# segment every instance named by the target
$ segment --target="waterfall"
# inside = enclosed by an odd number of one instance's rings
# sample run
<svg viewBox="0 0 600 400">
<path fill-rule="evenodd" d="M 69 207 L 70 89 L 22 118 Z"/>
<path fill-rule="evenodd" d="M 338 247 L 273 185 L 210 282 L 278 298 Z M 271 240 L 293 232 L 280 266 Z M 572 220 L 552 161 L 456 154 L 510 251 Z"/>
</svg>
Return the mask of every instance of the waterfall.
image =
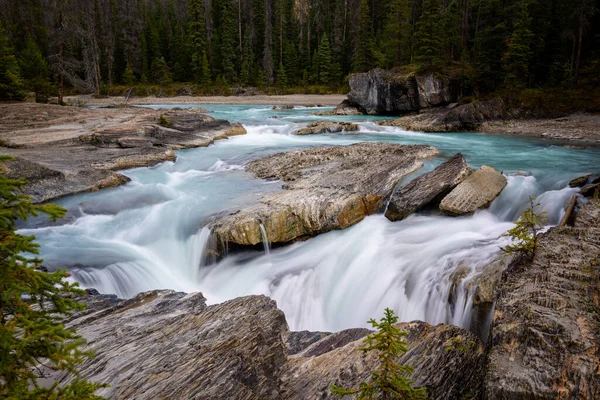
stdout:
<svg viewBox="0 0 600 400">
<path fill-rule="evenodd" d="M 262 240 L 264 248 L 264 251 L 266 255 L 270 255 L 270 244 L 267 235 L 266 231 L 263 224 L 261 222 L 259 225 L 261 233 Z"/>
</svg>

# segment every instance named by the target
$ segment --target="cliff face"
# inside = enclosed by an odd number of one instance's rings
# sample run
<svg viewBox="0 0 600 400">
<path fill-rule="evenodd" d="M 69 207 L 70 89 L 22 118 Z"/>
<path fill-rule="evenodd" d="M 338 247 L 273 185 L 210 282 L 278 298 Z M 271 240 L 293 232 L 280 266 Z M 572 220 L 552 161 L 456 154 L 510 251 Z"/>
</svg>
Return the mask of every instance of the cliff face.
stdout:
<svg viewBox="0 0 600 400">
<path fill-rule="evenodd" d="M 533 261 L 524 263 L 514 263 L 505 271 L 499 288 L 491 332 L 491 342 L 485 386 L 487 399 L 600 399 L 600 201 L 592 199 L 589 203 L 582 205 L 576 216 L 574 227 L 553 228 L 541 236 Z"/>
<path fill-rule="evenodd" d="M 459 88 L 458 81 L 447 78 L 443 78 L 430 73 L 421 75 L 415 74 L 402 74 L 377 68 L 366 73 L 355 74 L 350 77 L 349 82 L 352 91 L 348 94 L 349 102 L 368 114 L 384 114 L 395 115 L 430 107 L 445 105 L 457 101 L 459 96 Z"/>
</svg>

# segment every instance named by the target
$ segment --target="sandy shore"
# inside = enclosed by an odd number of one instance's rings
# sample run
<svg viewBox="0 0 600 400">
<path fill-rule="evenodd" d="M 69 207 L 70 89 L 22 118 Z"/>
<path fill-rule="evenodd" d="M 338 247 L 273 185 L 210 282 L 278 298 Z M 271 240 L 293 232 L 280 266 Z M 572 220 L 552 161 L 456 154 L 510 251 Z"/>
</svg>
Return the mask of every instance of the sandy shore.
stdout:
<svg viewBox="0 0 600 400">
<path fill-rule="evenodd" d="M 334 106 L 346 99 L 346 95 L 321 95 L 295 94 L 293 95 L 287 95 L 269 96 L 265 95 L 251 96 L 201 96 L 197 97 L 189 96 L 165 97 L 134 97 L 129 100 L 129 104 L 151 105 L 154 104 L 244 104 L 277 105 L 289 104 L 296 105 L 311 105 Z M 75 103 L 81 101 L 90 106 L 96 105 L 123 104 L 126 98 L 120 96 L 100 99 L 95 98 L 91 96 L 74 96 L 64 99 L 68 102 Z"/>
</svg>

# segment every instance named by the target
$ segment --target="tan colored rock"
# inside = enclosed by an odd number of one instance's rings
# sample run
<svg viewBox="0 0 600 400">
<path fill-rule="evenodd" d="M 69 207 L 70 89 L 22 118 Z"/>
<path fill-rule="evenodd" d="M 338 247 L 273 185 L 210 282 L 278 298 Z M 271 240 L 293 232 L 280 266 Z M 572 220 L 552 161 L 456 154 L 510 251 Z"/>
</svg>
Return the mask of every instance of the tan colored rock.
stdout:
<svg viewBox="0 0 600 400">
<path fill-rule="evenodd" d="M 320 147 L 273 155 L 250 163 L 247 169 L 258 177 L 268 179 L 282 179 L 285 183 L 281 192 L 267 194 L 253 205 L 218 218 L 211 227 L 217 243 L 224 246 L 234 245 L 251 246 L 262 243 L 261 224 L 264 228 L 269 242 L 282 244 L 305 238 L 336 229 L 342 229 L 357 223 L 367 216 L 382 209 L 394 186 L 405 176 L 420 168 L 424 159 L 438 153 L 432 146 L 410 146 L 382 143 L 359 143 L 350 146 Z"/>
<path fill-rule="evenodd" d="M 461 183 L 440 202 L 440 209 L 448 214 L 459 215 L 470 214 L 474 212 L 478 209 L 487 207 L 500 193 L 507 183 L 506 178 L 500 173 L 491 167 L 483 166 Z"/>
<path fill-rule="evenodd" d="M 311 123 L 305 128 L 293 132 L 293 134 L 298 135 L 307 135 L 329 133 L 345 132 L 358 131 L 360 127 L 356 124 L 347 122 L 323 121 Z"/>
<path fill-rule="evenodd" d="M 230 128 L 228 128 L 225 132 L 226 136 L 232 136 L 243 135 L 247 134 L 247 131 L 241 123 L 233 123 Z"/>
</svg>

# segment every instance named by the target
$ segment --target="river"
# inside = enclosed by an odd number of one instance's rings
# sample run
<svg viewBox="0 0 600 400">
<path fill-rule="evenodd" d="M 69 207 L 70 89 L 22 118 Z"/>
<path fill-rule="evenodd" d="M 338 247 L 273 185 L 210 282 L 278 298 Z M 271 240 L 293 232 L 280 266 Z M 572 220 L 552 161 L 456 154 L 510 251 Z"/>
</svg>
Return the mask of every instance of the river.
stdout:
<svg viewBox="0 0 600 400">
<path fill-rule="evenodd" d="M 536 196 L 548 214 L 549 224 L 558 223 L 571 196 L 579 190 L 567 187 L 569 180 L 600 166 L 600 151 L 596 149 L 574 149 L 534 139 L 470 133 L 425 134 L 376 125 L 377 117 L 317 117 L 309 114 L 317 109 L 303 107 L 276 112 L 269 106 L 231 105 L 201 105 L 211 110 L 212 117 L 242 122 L 249 134 L 217 142 L 211 147 L 177 151 L 178 160 L 153 167 L 123 171 L 132 181 L 125 186 L 60 199 L 57 203 L 68 209 L 67 218 L 58 224 L 42 224 L 36 218 L 20 232 L 35 235 L 41 244 L 41 256 L 49 268 L 65 267 L 83 287 L 130 297 L 141 291 L 164 288 L 188 292 L 202 291 L 211 304 L 250 294 L 264 294 L 274 299 L 285 313 L 291 329 L 331 331 L 367 325 L 368 318 L 380 316 L 385 307 L 394 308 L 401 321 L 422 320 L 432 323 L 446 322 L 469 328 L 471 323 L 473 287 L 470 282 L 502 255 L 499 249 L 508 239 L 501 236 L 526 207 L 530 195 Z M 429 212 L 412 216 L 401 222 L 390 222 L 382 215 L 374 215 L 345 230 L 331 232 L 291 246 L 232 254 L 216 263 L 203 256 L 211 232 L 205 227 L 215 213 L 244 206 L 265 192 L 281 190 L 281 182 L 269 182 L 254 178 L 242 169 L 249 160 L 269 154 L 312 146 L 345 145 L 363 141 L 378 141 L 405 144 L 431 144 L 440 150 L 441 155 L 428 161 L 418 174 L 428 171 L 457 152 L 462 152 L 473 169 L 485 164 L 504 172 L 509 184 L 489 208 L 467 217 L 446 217 Z M 360 121 L 360 132 L 303 136 L 290 134 L 311 121 L 325 119 Z M 452 274 L 464 270 L 464 278 L 456 288 L 451 302 Z"/>
</svg>

